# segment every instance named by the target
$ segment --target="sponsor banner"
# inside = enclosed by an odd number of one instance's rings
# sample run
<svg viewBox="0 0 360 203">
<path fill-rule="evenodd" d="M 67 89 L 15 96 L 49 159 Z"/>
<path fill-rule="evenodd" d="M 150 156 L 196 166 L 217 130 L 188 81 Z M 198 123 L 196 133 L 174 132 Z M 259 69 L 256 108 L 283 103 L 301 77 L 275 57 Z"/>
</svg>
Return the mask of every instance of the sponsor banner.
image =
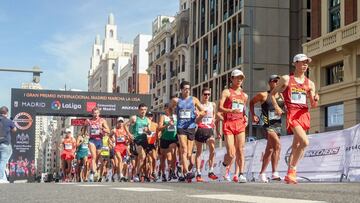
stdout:
<svg viewBox="0 0 360 203">
<path fill-rule="evenodd" d="M 64 91 L 42 90 L 18 89 L 12 89 L 12 95 L 14 96 L 13 105 L 13 109 L 18 109 L 35 111 L 37 114 L 46 115 L 69 116 L 67 115 L 76 116 L 85 116 L 89 115 L 94 107 L 98 107 L 100 109 L 103 116 L 110 116 L 115 117 L 121 115 L 123 116 L 136 115 L 139 103 L 144 103 L 150 106 L 151 102 L 150 95 L 138 94 L 103 93 L 97 92 L 68 92 Z"/>
<path fill-rule="evenodd" d="M 344 169 L 345 157 L 345 146 L 346 140 L 345 131 L 335 131 L 331 132 L 309 135 L 309 145 L 305 150 L 303 159 L 301 159 L 297 167 L 298 176 L 310 180 L 317 180 L 331 177 L 332 179 L 339 178 Z M 278 166 L 278 170 L 281 175 L 286 175 L 288 168 L 293 136 L 281 136 L 281 147 L 280 158 Z M 250 172 L 255 179 L 257 178 L 261 169 L 263 158 L 265 151 L 267 140 L 261 140 L 257 143 Z M 271 175 L 271 163 L 270 162 L 265 173 Z M 332 177 L 335 173 L 338 177 Z"/>
<path fill-rule="evenodd" d="M 345 178 L 346 178 L 351 181 L 360 181 L 360 124 L 349 129 L 349 139 L 347 140 L 346 147 L 346 161 L 345 165 L 346 169 L 345 174 Z"/>
</svg>

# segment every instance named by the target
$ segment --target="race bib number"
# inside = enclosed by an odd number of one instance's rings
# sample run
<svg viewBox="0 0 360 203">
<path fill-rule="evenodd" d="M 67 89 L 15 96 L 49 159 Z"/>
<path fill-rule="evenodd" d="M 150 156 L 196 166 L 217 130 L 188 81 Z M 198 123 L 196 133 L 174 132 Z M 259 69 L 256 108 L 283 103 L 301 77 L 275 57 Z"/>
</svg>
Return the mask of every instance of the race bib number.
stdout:
<svg viewBox="0 0 360 203">
<path fill-rule="evenodd" d="M 81 144 L 81 148 L 84 149 L 88 149 L 88 144 Z"/>
<path fill-rule="evenodd" d="M 176 130 L 174 125 L 171 125 L 167 127 L 167 130 L 170 132 L 175 132 L 175 130 Z"/>
<path fill-rule="evenodd" d="M 235 110 L 240 110 L 240 112 L 243 112 L 244 106 L 244 104 L 242 103 L 237 102 L 233 101 L 232 104 L 232 109 Z"/>
<path fill-rule="evenodd" d="M 93 135 L 100 135 L 100 129 L 96 127 L 92 127 L 90 130 L 90 134 Z"/>
<path fill-rule="evenodd" d="M 291 92 L 291 103 L 296 104 L 306 104 L 306 93 L 304 92 Z"/>
<path fill-rule="evenodd" d="M 107 146 L 103 146 L 102 149 L 102 151 L 109 151 L 109 147 Z"/>
<path fill-rule="evenodd" d="M 205 117 L 202 119 L 202 123 L 207 125 L 212 124 L 213 118 L 211 117 Z"/>
<path fill-rule="evenodd" d="M 278 115 L 274 112 L 276 111 L 270 111 L 268 112 L 269 120 L 281 120 L 281 116 Z"/>
<path fill-rule="evenodd" d="M 144 127 L 139 127 L 138 130 L 138 134 L 144 134 Z"/>
<path fill-rule="evenodd" d="M 72 150 L 72 144 L 65 144 L 64 147 L 66 150 Z"/>
<path fill-rule="evenodd" d="M 121 136 L 119 137 L 117 137 L 117 142 L 125 142 L 125 137 Z"/>
<path fill-rule="evenodd" d="M 190 119 L 191 117 L 191 110 L 185 109 L 183 109 L 179 111 L 179 114 L 181 115 L 179 115 L 181 119 Z"/>
</svg>

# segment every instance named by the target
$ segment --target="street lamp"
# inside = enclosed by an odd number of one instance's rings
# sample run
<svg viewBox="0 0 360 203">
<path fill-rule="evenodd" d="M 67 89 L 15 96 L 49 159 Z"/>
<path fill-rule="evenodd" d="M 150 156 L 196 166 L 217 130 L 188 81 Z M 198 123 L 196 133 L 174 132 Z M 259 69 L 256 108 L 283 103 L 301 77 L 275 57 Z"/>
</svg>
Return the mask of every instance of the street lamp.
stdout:
<svg viewBox="0 0 360 203">
<path fill-rule="evenodd" d="M 249 8 L 249 17 L 250 17 L 249 21 L 250 21 L 249 25 L 247 24 L 240 24 L 239 27 L 242 28 L 249 28 L 249 70 L 249 100 L 252 99 L 253 95 L 253 69 L 254 71 L 253 64 L 253 9 L 251 8 Z M 250 114 L 250 110 L 249 113 L 248 121 L 249 129 L 249 136 L 253 136 L 253 130 L 252 117 Z M 258 69 L 261 70 L 263 69 Z"/>
<path fill-rule="evenodd" d="M 0 71 L 15 72 L 28 72 L 33 73 L 33 80 L 31 80 L 35 83 L 39 83 L 40 81 L 40 74 L 44 72 L 42 71 L 41 70 L 38 66 L 34 66 L 32 70 L 15 69 L 13 68 L 0 68 Z"/>
</svg>

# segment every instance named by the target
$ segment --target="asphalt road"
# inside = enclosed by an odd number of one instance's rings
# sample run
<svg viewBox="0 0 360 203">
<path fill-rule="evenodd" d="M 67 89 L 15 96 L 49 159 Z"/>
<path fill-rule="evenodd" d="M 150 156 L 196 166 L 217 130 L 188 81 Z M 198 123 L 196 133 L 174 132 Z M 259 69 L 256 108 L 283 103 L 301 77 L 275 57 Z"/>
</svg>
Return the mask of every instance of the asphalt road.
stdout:
<svg viewBox="0 0 360 203">
<path fill-rule="evenodd" d="M 15 202 L 86 202 L 90 203 L 97 202 L 101 203 L 108 202 L 179 202 L 229 202 L 233 201 L 240 202 L 257 202 L 276 203 L 289 202 L 293 203 L 312 202 L 353 202 L 360 203 L 360 183 L 303 183 L 295 185 L 289 185 L 281 183 L 272 183 L 268 184 L 254 183 L 248 183 L 244 184 L 234 183 L 213 182 L 209 183 L 85 183 L 78 183 L 74 184 L 70 183 L 30 183 L 0 184 L 0 203 Z"/>
</svg>

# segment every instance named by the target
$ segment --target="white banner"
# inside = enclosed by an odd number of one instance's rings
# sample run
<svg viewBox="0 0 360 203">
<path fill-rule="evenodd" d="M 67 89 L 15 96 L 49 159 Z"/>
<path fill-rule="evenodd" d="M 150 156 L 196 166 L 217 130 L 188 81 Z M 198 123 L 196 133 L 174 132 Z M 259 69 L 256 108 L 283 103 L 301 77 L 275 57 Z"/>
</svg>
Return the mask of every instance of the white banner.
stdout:
<svg viewBox="0 0 360 203">
<path fill-rule="evenodd" d="M 360 181 L 360 124 L 351 128 L 343 130 L 309 135 L 309 145 L 305 150 L 304 156 L 298 164 L 297 171 L 300 181 L 342 181 L 344 177 L 351 181 Z M 262 158 L 267 144 L 267 140 L 258 140 L 258 141 L 246 143 L 246 153 L 245 170 L 248 180 L 257 180 L 262 164 Z M 291 147 L 293 136 L 283 136 L 280 138 L 281 146 L 281 150 L 278 171 L 283 178 L 288 170 L 288 162 L 291 151 Z M 225 147 L 217 149 L 214 163 L 214 173 L 223 181 L 223 171 L 221 171 L 222 162 L 226 151 Z M 206 150 L 203 154 L 203 164 L 202 173 L 207 175 L 208 171 L 208 153 Z M 271 176 L 271 161 L 267 168 L 266 172 L 268 176 Z M 231 167 L 233 173 L 235 167 Z"/>
</svg>

